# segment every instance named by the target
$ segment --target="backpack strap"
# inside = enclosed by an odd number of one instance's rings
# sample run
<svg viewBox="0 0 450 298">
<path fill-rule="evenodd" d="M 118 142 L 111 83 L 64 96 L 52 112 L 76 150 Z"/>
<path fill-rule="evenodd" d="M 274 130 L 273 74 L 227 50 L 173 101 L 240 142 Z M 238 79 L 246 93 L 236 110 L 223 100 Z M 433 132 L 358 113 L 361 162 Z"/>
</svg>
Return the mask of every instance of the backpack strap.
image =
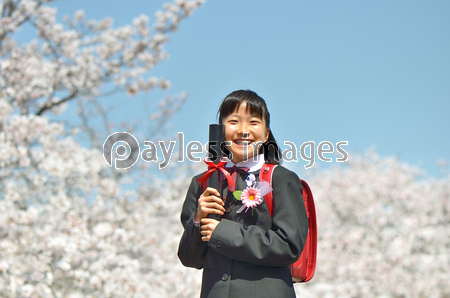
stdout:
<svg viewBox="0 0 450 298">
<path fill-rule="evenodd" d="M 270 164 L 264 164 L 261 168 L 260 173 L 259 180 L 268 182 L 271 187 L 272 187 L 272 180 L 274 168 L 278 165 Z M 273 217 L 273 192 L 269 192 L 271 193 L 265 195 L 264 197 L 271 217 Z"/>
</svg>

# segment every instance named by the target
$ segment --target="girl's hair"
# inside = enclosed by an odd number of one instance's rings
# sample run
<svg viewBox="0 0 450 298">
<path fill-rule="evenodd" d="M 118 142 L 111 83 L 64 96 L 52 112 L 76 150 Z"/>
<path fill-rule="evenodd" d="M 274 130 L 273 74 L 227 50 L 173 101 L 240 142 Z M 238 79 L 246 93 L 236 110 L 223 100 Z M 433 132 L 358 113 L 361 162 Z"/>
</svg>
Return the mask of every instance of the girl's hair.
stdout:
<svg viewBox="0 0 450 298">
<path fill-rule="evenodd" d="M 220 106 L 218 113 L 218 117 L 219 123 L 223 123 L 223 120 L 228 116 L 239 109 L 240 105 L 245 101 L 247 104 L 246 109 L 251 115 L 265 120 L 266 128 L 270 128 L 270 116 L 265 101 L 256 93 L 250 90 L 238 90 L 231 93 L 225 97 Z M 270 129 L 268 140 L 263 144 L 259 150 L 259 154 L 264 153 L 265 162 L 272 164 L 281 164 L 282 161 L 279 147 Z"/>
</svg>

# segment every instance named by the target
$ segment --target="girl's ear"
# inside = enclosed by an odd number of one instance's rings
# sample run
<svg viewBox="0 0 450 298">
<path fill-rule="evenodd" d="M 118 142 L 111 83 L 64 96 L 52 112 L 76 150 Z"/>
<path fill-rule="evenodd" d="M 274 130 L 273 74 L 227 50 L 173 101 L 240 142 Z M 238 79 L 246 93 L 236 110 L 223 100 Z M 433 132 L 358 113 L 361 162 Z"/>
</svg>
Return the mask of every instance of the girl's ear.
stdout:
<svg viewBox="0 0 450 298">
<path fill-rule="evenodd" d="M 267 142 L 268 138 L 269 138 L 270 130 L 268 127 L 266 130 L 264 141 L 264 143 Z"/>
</svg>

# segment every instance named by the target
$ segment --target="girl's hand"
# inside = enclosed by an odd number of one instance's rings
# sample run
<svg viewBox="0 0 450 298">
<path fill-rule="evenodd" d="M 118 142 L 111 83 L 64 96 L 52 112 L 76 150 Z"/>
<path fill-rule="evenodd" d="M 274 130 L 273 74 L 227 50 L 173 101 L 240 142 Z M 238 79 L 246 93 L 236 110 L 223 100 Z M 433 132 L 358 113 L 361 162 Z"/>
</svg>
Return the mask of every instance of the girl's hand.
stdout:
<svg viewBox="0 0 450 298">
<path fill-rule="evenodd" d="M 200 222 L 204 218 L 206 218 L 210 214 L 214 214 L 223 215 L 225 211 L 224 204 L 224 199 L 219 198 L 220 194 L 216 189 L 208 187 L 203 193 L 200 197 L 198 201 L 198 207 L 197 212 L 195 216 L 195 221 Z"/>
<path fill-rule="evenodd" d="M 201 229 L 202 241 L 208 242 L 210 240 L 211 236 L 214 231 L 216 227 L 220 222 L 220 221 L 210 218 L 205 218 L 201 219 Z"/>
</svg>

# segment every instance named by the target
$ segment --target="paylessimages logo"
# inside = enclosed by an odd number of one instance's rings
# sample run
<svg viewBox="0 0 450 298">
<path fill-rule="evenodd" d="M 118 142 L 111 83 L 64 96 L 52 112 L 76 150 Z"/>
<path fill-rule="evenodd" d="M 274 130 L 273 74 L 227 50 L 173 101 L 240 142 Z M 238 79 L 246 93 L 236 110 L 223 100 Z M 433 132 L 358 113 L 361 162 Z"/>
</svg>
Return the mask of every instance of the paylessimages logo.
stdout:
<svg viewBox="0 0 450 298">
<path fill-rule="evenodd" d="M 126 169 L 131 167 L 138 161 L 139 157 L 146 162 L 159 162 L 159 169 L 165 168 L 169 163 L 177 141 L 171 141 L 167 143 L 166 141 L 157 141 L 162 155 L 162 162 L 158 157 L 158 149 L 156 144 L 151 141 L 144 141 L 145 149 L 141 150 L 138 140 L 131 134 L 126 132 L 116 132 L 108 136 L 103 145 L 103 154 L 104 158 L 110 167 L 114 167 L 117 169 Z M 289 146 L 291 149 L 285 149 L 282 153 L 282 160 L 288 162 L 298 162 L 298 152 L 302 159 L 310 163 L 304 166 L 306 170 L 315 164 L 315 156 L 316 150 L 314 141 L 305 142 L 301 145 L 299 151 L 293 142 L 285 141 L 284 145 Z M 185 154 L 187 159 L 194 162 L 202 162 L 206 152 L 208 152 L 209 143 L 207 143 L 203 146 L 199 141 L 191 141 L 184 147 L 184 134 L 178 131 L 178 162 L 183 162 Z M 343 141 L 337 142 L 335 146 L 330 141 L 321 141 L 317 148 L 317 155 L 320 160 L 328 162 L 334 161 L 331 157 L 325 157 L 324 154 L 329 153 L 338 153 L 342 157 L 336 157 L 335 162 L 344 162 L 348 160 L 348 153 L 341 147 L 349 144 L 347 141 Z M 255 150 L 260 144 L 250 143 Z M 115 155 L 113 159 L 113 150 L 115 146 Z M 309 157 L 306 153 L 309 147 Z M 227 141 L 223 143 L 227 146 Z M 194 154 L 201 155 L 196 157 Z"/>
</svg>

